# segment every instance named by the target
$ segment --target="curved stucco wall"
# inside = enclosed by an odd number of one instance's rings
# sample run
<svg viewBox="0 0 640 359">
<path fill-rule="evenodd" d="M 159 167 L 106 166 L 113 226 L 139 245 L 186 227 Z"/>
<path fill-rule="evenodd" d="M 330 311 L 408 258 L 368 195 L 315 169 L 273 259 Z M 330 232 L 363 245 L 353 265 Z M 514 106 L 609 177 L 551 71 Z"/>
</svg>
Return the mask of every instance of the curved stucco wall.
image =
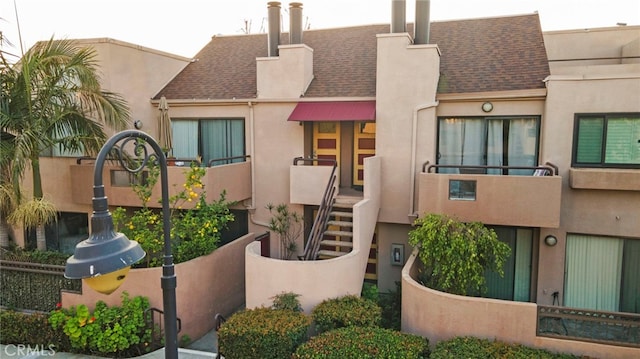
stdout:
<svg viewBox="0 0 640 359">
<path fill-rule="evenodd" d="M 636 358 L 640 356 L 640 350 L 631 348 L 560 339 L 541 337 L 536 336 L 537 308 L 536 303 L 527 303 L 481 298 L 454 295 L 427 288 L 415 280 L 418 272 L 417 263 L 417 250 L 414 250 L 402 271 L 402 306 L 401 323 L 402 331 L 427 337 L 433 347 L 437 342 L 460 336 L 469 336 L 522 344 L 528 346 L 546 349 L 555 352 L 569 353 L 599 358 Z"/>
<path fill-rule="evenodd" d="M 175 269 L 177 284 L 176 293 L 177 315 L 181 321 L 182 329 L 178 336 L 187 335 L 193 339 L 197 339 L 213 328 L 215 324 L 214 317 L 217 312 L 227 316 L 243 305 L 245 288 L 244 277 L 244 249 L 247 244 L 253 242 L 254 234 L 249 234 L 217 249 L 211 254 L 197 258 L 187 262 L 176 264 Z M 67 292 L 62 292 L 62 303 L 64 307 L 82 304 L 92 308 L 99 299 L 110 305 L 120 305 L 122 292 L 127 291 L 130 297 L 139 296 L 145 296 L 149 298 L 151 307 L 163 309 L 163 295 L 161 287 L 162 267 L 132 269 L 121 287 L 108 296 L 94 291 L 83 283 L 82 294 Z"/>
</svg>

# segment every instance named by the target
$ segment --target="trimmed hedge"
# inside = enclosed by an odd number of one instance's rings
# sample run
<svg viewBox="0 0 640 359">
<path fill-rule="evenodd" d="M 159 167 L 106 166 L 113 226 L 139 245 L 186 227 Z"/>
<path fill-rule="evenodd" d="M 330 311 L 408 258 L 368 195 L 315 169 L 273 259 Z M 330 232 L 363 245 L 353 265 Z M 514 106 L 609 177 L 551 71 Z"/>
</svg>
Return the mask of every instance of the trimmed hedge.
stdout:
<svg viewBox="0 0 640 359">
<path fill-rule="evenodd" d="M 221 327 L 218 332 L 219 353 L 228 359 L 253 359 L 272 358 L 276 359 L 289 358 L 298 346 L 307 339 L 307 333 L 311 323 L 310 318 L 303 313 L 290 310 L 279 310 L 265 307 L 240 311 L 231 316 Z"/>
<path fill-rule="evenodd" d="M 373 301 L 353 295 L 348 295 L 340 297 L 324 300 L 313 309 L 311 314 L 315 325 L 316 332 L 321 333 L 338 328 L 354 326 L 367 327 L 378 327 L 381 322 L 381 308 Z"/>
<path fill-rule="evenodd" d="M 428 339 L 419 336 L 376 327 L 358 327 L 352 326 L 329 331 L 312 338 L 297 349 L 292 358 L 297 359 L 311 359 L 315 358 L 332 359 L 356 358 L 361 359 L 371 358 L 390 359 L 417 359 L 429 357 L 429 344 Z"/>
<path fill-rule="evenodd" d="M 70 347 L 67 337 L 60 331 L 54 330 L 48 322 L 49 313 L 30 313 L 7 310 L 0 310 L 0 344 L 18 344 L 29 345 L 33 347 L 38 346 L 47 348 L 51 345 L 55 346 L 58 350 L 62 349 L 66 349 Z"/>
<path fill-rule="evenodd" d="M 436 346 L 430 357 L 432 359 L 455 359 L 463 357 L 469 359 L 484 359 L 488 358 L 503 359 L 527 359 L 531 358 L 542 359 L 572 359 L 580 357 L 569 354 L 560 354 L 541 349 L 530 348 L 519 344 L 510 344 L 499 341 L 493 341 L 472 337 L 457 337 L 453 339 L 439 342 Z"/>
</svg>

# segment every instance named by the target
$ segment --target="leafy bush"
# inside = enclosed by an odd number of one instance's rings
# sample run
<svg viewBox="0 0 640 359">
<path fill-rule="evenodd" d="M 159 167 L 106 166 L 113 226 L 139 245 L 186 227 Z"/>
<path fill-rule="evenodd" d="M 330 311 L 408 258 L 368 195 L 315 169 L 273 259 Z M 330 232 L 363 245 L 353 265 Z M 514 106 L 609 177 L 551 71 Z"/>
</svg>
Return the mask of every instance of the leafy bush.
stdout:
<svg viewBox="0 0 640 359">
<path fill-rule="evenodd" d="M 130 356 L 139 355 L 147 351 L 151 337 L 151 328 L 145 323 L 144 312 L 150 306 L 147 298 L 139 296 L 130 299 L 127 292 L 122 293 L 122 306 L 109 307 L 102 301 L 97 302 L 93 313 L 90 312 L 86 305 L 80 305 L 68 309 L 60 308 L 53 311 L 48 319 L 53 329 L 63 331 L 70 341 L 72 351 L 83 353 L 96 353 L 105 356 Z"/>
<path fill-rule="evenodd" d="M 217 201 L 208 202 L 202 179 L 207 170 L 193 163 L 189 171 L 185 171 L 185 182 L 181 191 L 169 198 L 171 210 L 171 236 L 174 259 L 176 263 L 184 262 L 210 253 L 217 248 L 221 237 L 221 231 L 227 228 L 229 222 L 233 222 L 234 218 L 228 207 L 232 204 L 226 201 L 226 194 L 224 190 Z M 116 230 L 123 233 L 130 239 L 137 241 L 147 253 L 145 261 L 137 266 L 154 267 L 162 265 L 164 249 L 163 228 L 163 221 L 161 212 L 157 209 L 148 208 L 148 203 L 151 197 L 152 190 L 158 180 L 159 168 L 151 163 L 147 177 L 142 177 L 142 171 L 138 176 L 133 189 L 142 202 L 142 207 L 130 214 L 122 207 L 117 208 L 113 212 L 114 225 Z M 183 209 L 183 205 L 195 203 L 192 209 Z"/>
<path fill-rule="evenodd" d="M 298 359 L 312 358 L 335 359 L 353 358 L 364 359 L 368 358 L 399 359 L 428 358 L 429 352 L 428 339 L 419 336 L 381 328 L 369 327 L 346 327 L 326 332 L 313 338 L 299 347 L 291 358 Z"/>
<path fill-rule="evenodd" d="M 32 347 L 38 346 L 42 348 L 48 349 L 52 346 L 59 350 L 63 350 L 69 348 L 69 343 L 66 337 L 59 331 L 54 330 L 48 323 L 49 314 L 39 313 L 29 313 L 6 310 L 0 310 L 0 343 L 5 344 L 17 344 L 28 345 Z"/>
<path fill-rule="evenodd" d="M 355 326 L 370 327 L 378 327 L 381 321 L 381 309 L 375 302 L 353 295 L 347 295 L 342 297 L 325 300 L 316 306 L 312 311 L 312 318 L 314 322 L 317 333 L 322 333 L 331 330 L 343 327 Z"/>
<path fill-rule="evenodd" d="M 390 290 L 386 293 L 379 293 L 378 305 L 381 307 L 382 315 L 381 327 L 401 331 L 401 309 L 402 301 L 401 282 L 397 281 L 395 282 L 396 288 L 395 290 Z"/>
<path fill-rule="evenodd" d="M 300 303 L 298 297 L 301 295 L 290 292 L 284 292 L 273 297 L 273 303 L 272 308 L 279 310 L 290 310 L 298 312 L 302 312 L 303 311 Z"/>
<path fill-rule="evenodd" d="M 310 325 L 310 318 L 302 313 L 289 310 L 277 310 L 270 308 L 257 308 L 237 312 L 224 322 L 218 332 L 219 353 L 228 359 L 253 359 L 272 358 L 277 359 L 290 357 L 297 347 L 307 339 L 307 332 Z"/>
<path fill-rule="evenodd" d="M 296 212 L 291 211 L 286 204 L 282 203 L 276 206 L 270 203 L 266 207 L 272 215 L 272 218 L 270 219 L 268 228 L 272 231 L 278 234 L 280 242 L 280 258 L 290 260 L 297 250 L 297 241 L 303 231 L 303 217 Z"/>
<path fill-rule="evenodd" d="M 416 220 L 415 227 L 409 234 L 409 243 L 413 246 L 419 248 L 419 257 L 424 267 L 420 278 L 425 286 L 448 293 L 460 295 L 467 295 L 471 293 L 484 293 L 486 289 L 485 272 L 490 271 L 497 272 L 500 276 L 504 275 L 503 267 L 510 254 L 510 249 L 507 244 L 499 241 L 495 232 L 478 222 L 464 223 L 444 215 L 428 214 Z"/>
<path fill-rule="evenodd" d="M 563 359 L 580 358 L 573 355 L 553 353 L 542 349 L 536 349 L 517 344 L 510 344 L 499 341 L 493 341 L 472 337 L 457 337 L 453 339 L 439 342 L 431 354 L 430 358 L 435 359 L 455 359 L 463 357 L 470 359 L 483 359 L 487 358 L 506 359 L 527 359 L 531 358 L 542 359 Z"/>
<path fill-rule="evenodd" d="M 19 247 L 14 247 L 10 250 L 4 249 L 0 249 L 0 259 L 11 261 L 15 261 L 24 262 L 57 265 L 64 266 L 69 255 L 67 254 L 55 251 L 26 250 Z"/>
</svg>

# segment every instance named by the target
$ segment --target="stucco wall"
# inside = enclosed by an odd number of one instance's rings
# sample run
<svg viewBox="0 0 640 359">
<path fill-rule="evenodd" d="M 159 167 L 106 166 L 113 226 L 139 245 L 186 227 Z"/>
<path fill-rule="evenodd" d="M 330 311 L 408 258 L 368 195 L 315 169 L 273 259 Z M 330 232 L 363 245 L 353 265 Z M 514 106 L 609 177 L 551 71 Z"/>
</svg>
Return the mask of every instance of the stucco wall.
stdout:
<svg viewBox="0 0 640 359">
<path fill-rule="evenodd" d="M 640 354 L 640 350 L 631 348 L 576 341 L 555 339 L 536 336 L 537 320 L 537 305 L 533 303 L 525 303 L 454 295 L 430 289 L 419 284 L 415 279 L 417 275 L 417 251 L 413 251 L 402 271 L 402 304 L 401 325 L 402 331 L 427 337 L 433 347 L 439 341 L 451 339 L 458 336 L 471 336 L 493 340 L 497 340 L 550 350 L 554 352 L 569 353 L 599 358 L 637 358 Z"/>
<path fill-rule="evenodd" d="M 176 292 L 177 316 L 181 319 L 182 327 L 179 337 L 186 334 L 193 340 L 197 339 L 213 328 L 215 323 L 214 316 L 218 313 L 228 316 L 235 311 L 243 306 L 245 296 L 244 261 L 244 251 L 246 246 L 253 242 L 254 234 L 249 234 L 219 248 L 209 255 L 197 258 L 187 262 L 176 264 L 175 269 L 177 284 Z M 65 308 L 74 305 L 84 304 L 92 308 L 99 299 L 110 305 L 119 305 L 121 301 L 121 293 L 126 290 L 132 298 L 137 295 L 149 297 L 150 305 L 162 310 L 163 304 L 161 284 L 162 267 L 151 268 L 132 269 L 121 287 L 108 296 L 94 291 L 83 283 L 82 294 L 63 292 L 62 303 Z"/>
</svg>

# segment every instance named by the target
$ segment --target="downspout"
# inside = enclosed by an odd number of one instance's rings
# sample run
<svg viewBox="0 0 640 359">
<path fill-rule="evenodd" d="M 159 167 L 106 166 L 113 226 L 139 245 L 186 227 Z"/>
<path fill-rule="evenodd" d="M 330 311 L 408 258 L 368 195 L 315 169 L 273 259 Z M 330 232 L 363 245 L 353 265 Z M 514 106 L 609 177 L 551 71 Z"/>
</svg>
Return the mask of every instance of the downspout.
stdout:
<svg viewBox="0 0 640 359">
<path fill-rule="evenodd" d="M 422 110 L 438 106 L 438 101 L 433 102 L 419 105 L 416 106 L 413 112 L 412 127 L 411 154 L 411 160 L 409 173 L 410 183 L 409 210 L 408 217 L 413 218 L 417 218 L 417 213 L 415 213 L 415 200 L 414 198 L 416 190 L 415 189 L 415 172 L 417 152 L 417 133 L 418 113 Z"/>
<path fill-rule="evenodd" d="M 254 105 L 250 100 L 247 104 L 249 108 L 250 141 L 251 145 L 250 153 L 251 163 L 250 167 L 251 169 L 251 203 L 248 209 L 249 213 L 249 217 L 252 224 L 268 228 L 270 226 L 266 223 L 254 220 L 255 209 L 256 211 L 255 204 L 256 189 L 255 172 L 255 128 L 254 123 L 255 119 L 254 112 Z"/>
</svg>

